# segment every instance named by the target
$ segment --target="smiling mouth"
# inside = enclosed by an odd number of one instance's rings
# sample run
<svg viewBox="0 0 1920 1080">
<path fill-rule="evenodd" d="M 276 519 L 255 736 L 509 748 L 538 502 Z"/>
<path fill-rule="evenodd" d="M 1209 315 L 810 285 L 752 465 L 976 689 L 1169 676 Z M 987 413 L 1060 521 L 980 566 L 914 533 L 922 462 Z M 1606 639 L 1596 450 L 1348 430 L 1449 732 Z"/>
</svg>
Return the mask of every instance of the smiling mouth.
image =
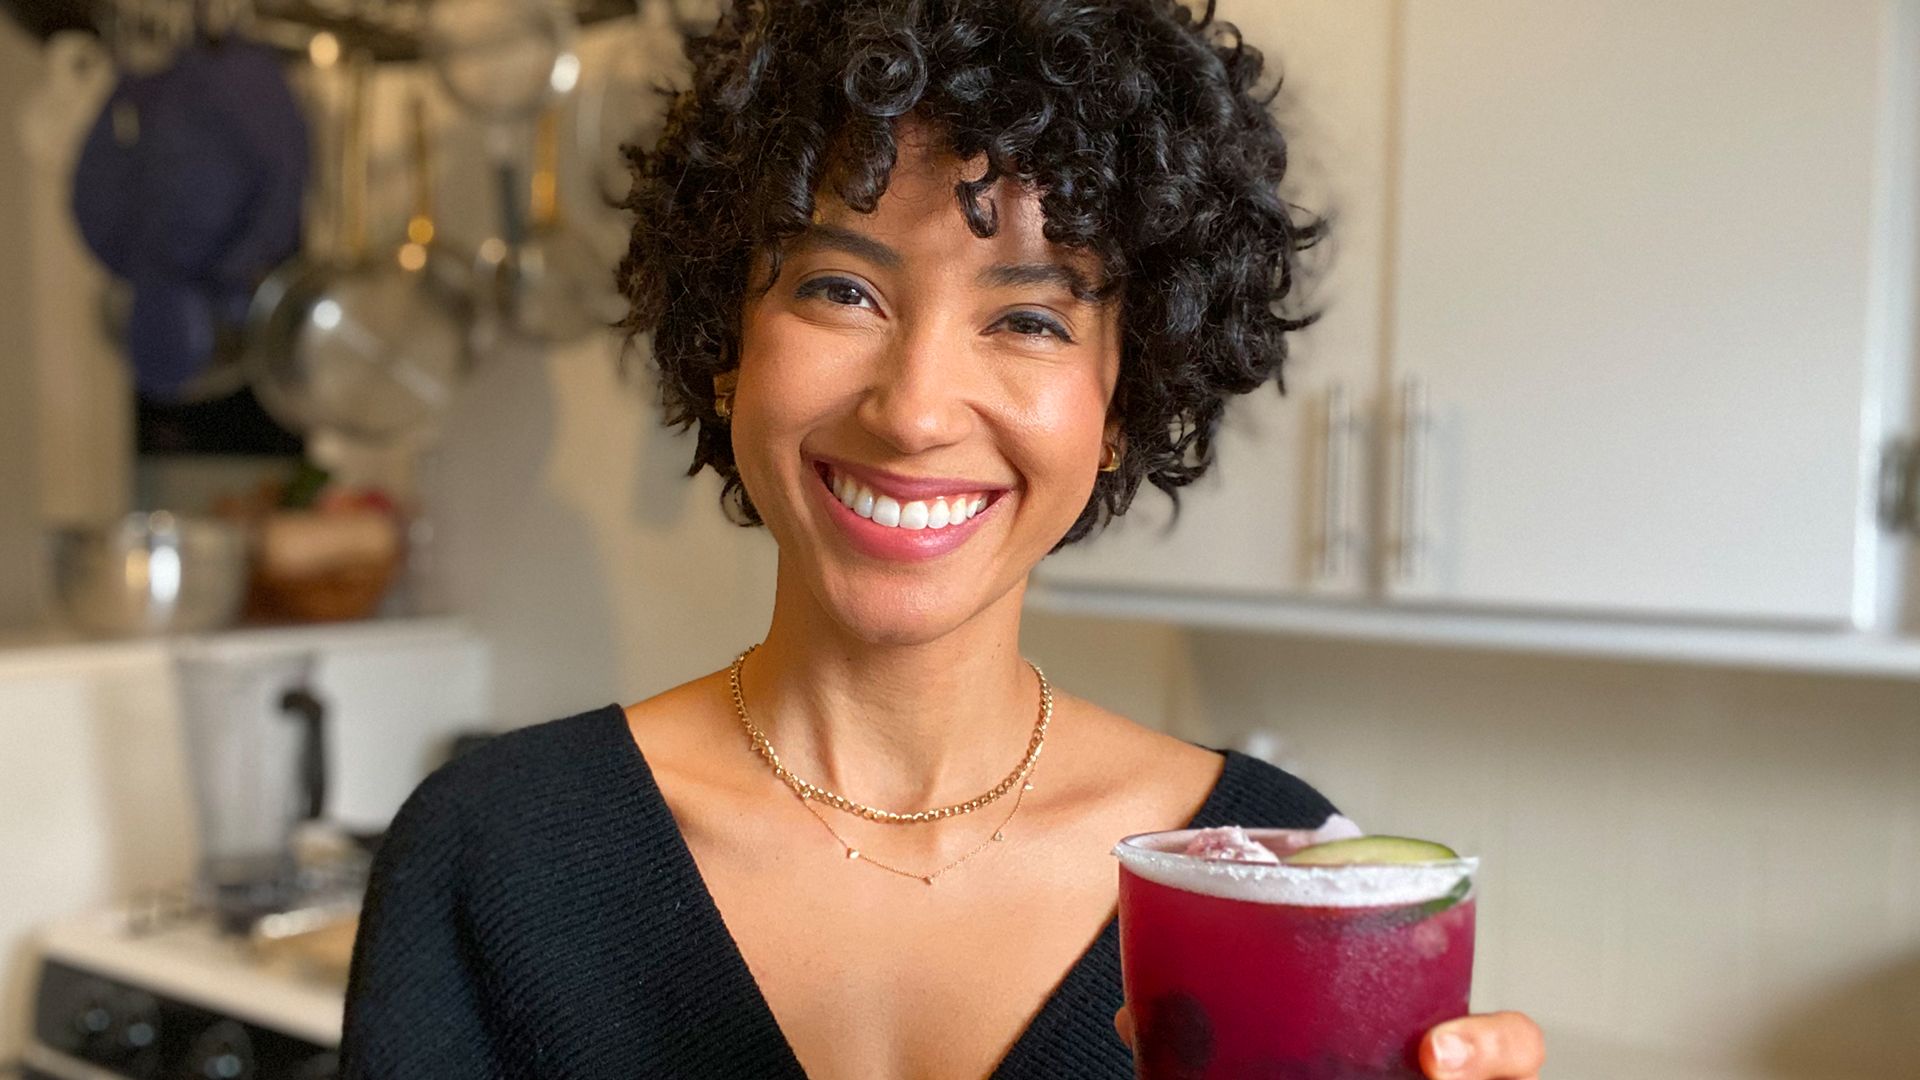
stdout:
<svg viewBox="0 0 1920 1080">
<path fill-rule="evenodd" d="M 855 514 L 883 527 L 910 530 L 940 529 L 964 523 L 998 500 L 1004 491 L 958 492 L 929 498 L 906 500 L 877 490 L 865 482 L 837 472 L 826 462 L 814 462 L 814 471 L 830 494 Z"/>
</svg>

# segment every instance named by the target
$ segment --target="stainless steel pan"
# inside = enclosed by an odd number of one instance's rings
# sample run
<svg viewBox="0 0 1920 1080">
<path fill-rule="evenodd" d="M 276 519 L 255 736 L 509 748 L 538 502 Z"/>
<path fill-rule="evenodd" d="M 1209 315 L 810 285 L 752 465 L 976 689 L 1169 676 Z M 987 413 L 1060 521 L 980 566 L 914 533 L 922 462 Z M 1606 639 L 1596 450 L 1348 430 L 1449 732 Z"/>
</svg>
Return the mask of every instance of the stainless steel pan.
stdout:
<svg viewBox="0 0 1920 1080">
<path fill-rule="evenodd" d="M 367 245 L 368 95 L 370 62 L 361 56 L 349 60 L 342 142 L 338 255 L 301 263 L 275 274 L 255 297 L 247 358 L 252 383 L 263 405 L 283 423 L 301 432 L 332 431 L 364 444 L 424 443 L 436 436 L 466 365 L 465 327 L 449 297 L 426 271 L 432 262 L 430 205 L 417 202 L 412 226 L 428 232 L 427 244 L 404 243 L 399 250 L 371 257 Z"/>
</svg>

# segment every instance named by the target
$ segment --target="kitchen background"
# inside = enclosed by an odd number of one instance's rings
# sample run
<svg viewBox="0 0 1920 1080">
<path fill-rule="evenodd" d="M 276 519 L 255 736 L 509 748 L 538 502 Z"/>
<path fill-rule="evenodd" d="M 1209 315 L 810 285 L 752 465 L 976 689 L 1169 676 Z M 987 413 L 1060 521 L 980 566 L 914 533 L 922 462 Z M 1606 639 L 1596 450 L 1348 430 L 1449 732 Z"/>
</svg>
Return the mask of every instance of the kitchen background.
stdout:
<svg viewBox="0 0 1920 1080">
<path fill-rule="evenodd" d="M 1221 0 L 1220 9 L 1284 67 L 1303 201 L 1339 212 L 1323 322 L 1303 344 L 1288 396 L 1243 401 L 1219 467 L 1172 536 L 1157 535 L 1157 495 L 1111 534 L 1043 565 L 1030 600 L 1025 648 L 1062 686 L 1176 735 L 1257 751 L 1313 780 L 1370 830 L 1444 837 L 1485 857 L 1475 1008 L 1525 1008 L 1546 1026 L 1556 1080 L 1890 1080 L 1920 1073 L 1920 467 L 1902 442 L 1920 433 L 1914 339 L 1920 6 L 1907 0 L 1559 0 Z M 467 317 L 466 355 L 444 399 L 384 450 L 322 426 L 295 440 L 336 485 L 388 492 L 406 556 L 359 596 L 366 617 L 312 621 L 290 608 L 249 608 L 248 626 L 105 638 L 66 615 L 48 531 L 160 508 L 191 515 L 293 468 L 284 454 L 165 452 L 154 433 L 222 426 L 137 418 L 130 357 L 100 315 L 108 278 L 73 223 L 74 162 L 116 76 L 90 38 L 41 37 L 24 1 L 19 22 L 0 21 L 0 237 L 0 561 L 0 956 L 0 1060 L 34 1059 L 42 956 L 94 961 L 125 978 L 148 972 L 73 926 L 191 881 L 201 855 L 192 659 L 244 663 L 310 654 L 330 722 L 328 819 L 373 831 L 459 732 L 505 728 L 650 694 L 718 667 L 765 628 L 774 571 L 771 541 L 721 519 L 712 477 L 684 478 L 689 441 L 660 426 L 644 383 L 619 378 L 613 335 L 561 332 L 506 303 Z M 440 241 L 504 282 L 516 226 L 498 214 L 496 164 L 524 191 L 540 170 L 540 124 L 476 110 L 425 62 L 380 64 L 370 78 L 370 237 L 393 249 L 413 208 L 409 101 L 425 93 Z M 605 154 L 594 98 L 647 110 L 633 82 L 676 71 L 672 35 L 702 12 L 656 4 L 581 29 L 577 85 L 560 97 L 558 206 L 610 263 L 619 225 L 591 197 Z M 329 176 L 355 64 L 311 49 L 292 69 L 315 135 L 315 176 Z M 325 1047 L 325 984 L 281 1025 Z M 343 215 L 328 182 L 314 189 L 308 235 L 332 236 Z M 355 593 L 344 569 L 321 599 Z"/>
</svg>

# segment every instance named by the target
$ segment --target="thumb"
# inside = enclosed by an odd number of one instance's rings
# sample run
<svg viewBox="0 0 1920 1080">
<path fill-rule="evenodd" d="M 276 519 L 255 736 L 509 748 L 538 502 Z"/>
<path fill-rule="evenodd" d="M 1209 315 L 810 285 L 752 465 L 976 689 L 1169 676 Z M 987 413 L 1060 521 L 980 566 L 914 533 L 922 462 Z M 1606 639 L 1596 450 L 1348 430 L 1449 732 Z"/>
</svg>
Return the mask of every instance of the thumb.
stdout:
<svg viewBox="0 0 1920 1080">
<path fill-rule="evenodd" d="M 1130 1012 L 1126 1006 L 1122 1006 L 1117 1012 L 1114 1019 L 1115 1028 L 1121 1040 L 1131 1049 L 1134 1043 L 1134 1027 Z"/>
</svg>

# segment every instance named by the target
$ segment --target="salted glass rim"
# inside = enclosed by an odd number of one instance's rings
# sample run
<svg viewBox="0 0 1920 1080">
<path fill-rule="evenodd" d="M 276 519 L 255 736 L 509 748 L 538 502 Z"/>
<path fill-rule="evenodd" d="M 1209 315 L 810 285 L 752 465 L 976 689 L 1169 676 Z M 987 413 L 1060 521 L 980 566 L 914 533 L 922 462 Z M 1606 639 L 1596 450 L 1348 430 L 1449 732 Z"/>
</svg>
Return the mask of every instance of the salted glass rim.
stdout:
<svg viewBox="0 0 1920 1080">
<path fill-rule="evenodd" d="M 1404 863 L 1362 863 L 1327 866 L 1250 863 L 1202 857 L 1146 846 L 1151 840 L 1170 845 L 1184 842 L 1204 830 L 1192 828 L 1131 834 L 1117 842 L 1112 851 L 1126 869 L 1147 880 L 1178 889 L 1229 898 L 1272 903 L 1321 906 L 1366 906 L 1424 902 L 1441 897 L 1458 885 L 1461 878 L 1475 879 L 1480 860 L 1477 856 Z M 1295 830 L 1247 828 L 1248 836 Z"/>
</svg>

